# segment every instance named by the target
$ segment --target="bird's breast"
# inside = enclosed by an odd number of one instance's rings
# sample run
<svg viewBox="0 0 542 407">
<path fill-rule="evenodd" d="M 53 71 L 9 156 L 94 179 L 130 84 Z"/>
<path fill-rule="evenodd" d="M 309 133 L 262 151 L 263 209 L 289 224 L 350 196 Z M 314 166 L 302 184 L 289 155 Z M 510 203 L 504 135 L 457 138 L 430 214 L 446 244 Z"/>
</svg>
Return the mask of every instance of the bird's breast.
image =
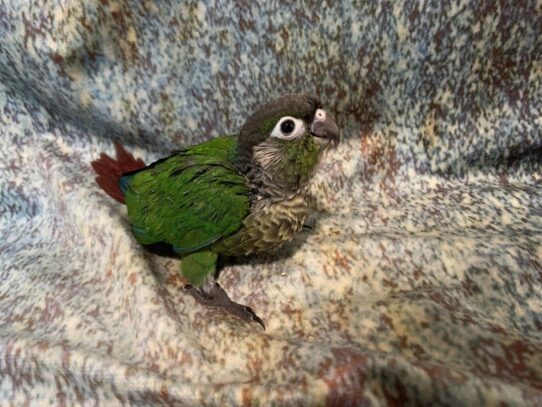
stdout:
<svg viewBox="0 0 542 407">
<path fill-rule="evenodd" d="M 294 237 L 303 227 L 304 222 L 307 216 L 307 202 L 304 195 L 296 195 L 286 199 L 278 200 L 277 199 L 265 198 L 253 202 L 250 215 L 246 218 L 242 228 L 235 234 L 224 241 L 222 246 L 227 250 L 222 250 L 223 254 L 243 255 L 261 251 L 267 251 L 277 249 L 285 243 L 292 240 Z"/>
</svg>

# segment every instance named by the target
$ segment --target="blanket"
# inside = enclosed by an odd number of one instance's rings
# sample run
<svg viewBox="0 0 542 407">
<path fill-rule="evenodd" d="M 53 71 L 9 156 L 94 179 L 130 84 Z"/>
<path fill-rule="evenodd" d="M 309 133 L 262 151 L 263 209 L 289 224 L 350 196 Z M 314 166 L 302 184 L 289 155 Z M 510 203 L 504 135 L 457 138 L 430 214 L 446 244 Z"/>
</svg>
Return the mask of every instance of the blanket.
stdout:
<svg viewBox="0 0 542 407">
<path fill-rule="evenodd" d="M 92 0 L 68 2 L 0 1 L 0 389 L 0 402 L 16 405 L 390 405 L 541 405 L 542 399 L 542 1 L 417 1 L 261 2 Z M 118 142 L 149 163 L 176 149 L 236 131 L 249 113 L 272 98 L 293 91 L 317 95 L 339 123 L 343 140 L 337 149 L 326 153 L 311 185 L 314 226 L 278 252 L 231 260 L 218 279 L 234 300 L 251 305 L 267 324 L 266 330 L 202 307 L 184 292 L 179 260 L 146 252 L 132 237 L 124 207 L 100 191 L 89 163 Z"/>
</svg>

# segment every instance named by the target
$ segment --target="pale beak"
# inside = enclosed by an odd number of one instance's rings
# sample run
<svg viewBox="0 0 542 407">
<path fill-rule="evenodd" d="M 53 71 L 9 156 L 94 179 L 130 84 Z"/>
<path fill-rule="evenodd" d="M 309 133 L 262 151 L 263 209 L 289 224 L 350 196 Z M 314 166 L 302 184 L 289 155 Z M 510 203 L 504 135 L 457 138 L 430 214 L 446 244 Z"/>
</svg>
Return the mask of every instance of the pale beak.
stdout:
<svg viewBox="0 0 542 407">
<path fill-rule="evenodd" d="M 339 130 L 337 125 L 334 119 L 328 114 L 319 108 L 316 113 L 313 121 L 310 127 L 311 132 L 313 136 L 319 139 L 326 140 L 328 145 L 330 141 L 333 142 L 335 147 L 338 145 L 340 139 Z"/>
</svg>

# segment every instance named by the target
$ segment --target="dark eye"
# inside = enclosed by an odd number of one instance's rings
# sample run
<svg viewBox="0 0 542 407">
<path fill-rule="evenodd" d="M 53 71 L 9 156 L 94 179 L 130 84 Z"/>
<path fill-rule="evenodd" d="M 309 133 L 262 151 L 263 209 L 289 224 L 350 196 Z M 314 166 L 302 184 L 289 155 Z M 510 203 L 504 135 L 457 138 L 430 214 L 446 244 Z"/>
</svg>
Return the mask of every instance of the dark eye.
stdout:
<svg viewBox="0 0 542 407">
<path fill-rule="evenodd" d="M 284 134 L 289 134 L 293 132 L 295 128 L 295 124 L 293 120 L 289 119 L 287 119 L 282 122 L 280 126 L 281 132 Z"/>
</svg>

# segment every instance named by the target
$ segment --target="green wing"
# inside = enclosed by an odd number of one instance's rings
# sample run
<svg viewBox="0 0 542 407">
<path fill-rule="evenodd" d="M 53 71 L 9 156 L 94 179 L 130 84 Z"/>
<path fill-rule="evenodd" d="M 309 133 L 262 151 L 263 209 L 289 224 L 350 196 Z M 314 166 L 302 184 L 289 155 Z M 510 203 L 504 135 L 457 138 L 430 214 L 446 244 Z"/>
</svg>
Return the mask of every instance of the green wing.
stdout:
<svg viewBox="0 0 542 407">
<path fill-rule="evenodd" d="M 191 253 L 209 247 L 222 238 L 232 234 L 239 229 L 249 210 L 249 190 L 245 177 L 240 174 L 232 162 L 236 146 L 236 136 L 223 136 L 201 144 L 185 149 L 134 174 L 123 176 L 120 182 L 124 191 L 128 213 L 136 239 L 143 244 L 150 244 L 164 242 L 172 245 L 175 251 L 180 254 Z"/>
</svg>

